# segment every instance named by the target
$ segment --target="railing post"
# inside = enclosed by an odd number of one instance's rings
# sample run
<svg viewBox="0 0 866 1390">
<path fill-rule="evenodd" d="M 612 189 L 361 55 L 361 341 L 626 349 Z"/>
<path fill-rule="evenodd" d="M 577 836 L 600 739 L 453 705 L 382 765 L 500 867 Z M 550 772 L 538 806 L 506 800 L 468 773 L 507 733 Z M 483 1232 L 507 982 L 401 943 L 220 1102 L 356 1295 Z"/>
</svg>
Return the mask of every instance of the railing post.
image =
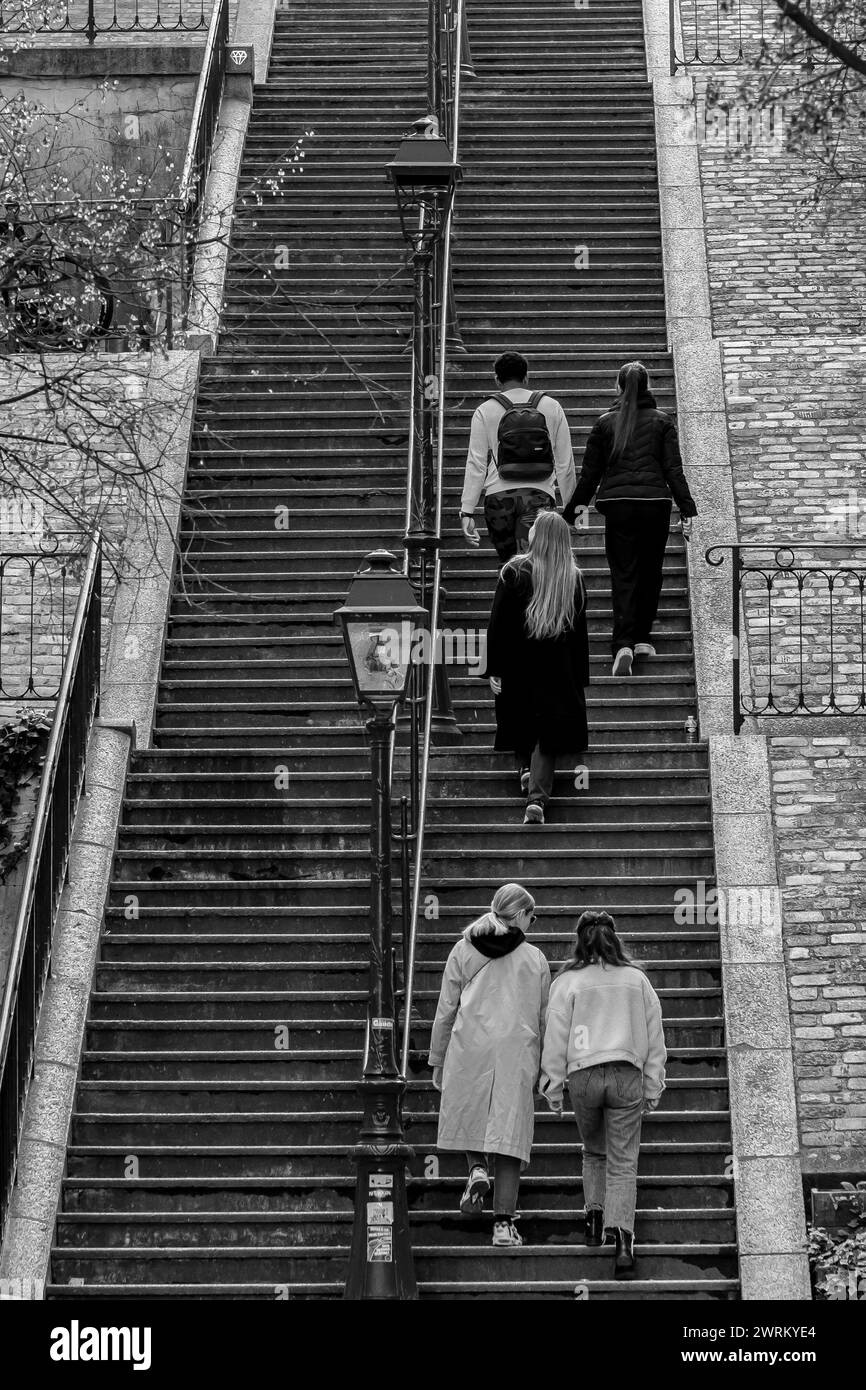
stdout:
<svg viewBox="0 0 866 1390">
<path fill-rule="evenodd" d="M 96 33 L 96 25 L 94 5 L 94 0 L 88 0 L 88 14 L 86 32 L 89 44 L 94 44 Z"/>
<path fill-rule="evenodd" d="M 735 544 L 732 548 L 732 611 L 731 615 L 732 631 L 732 679 L 733 721 L 734 733 L 738 735 L 744 721 L 740 687 L 741 662 L 740 655 L 740 605 L 742 574 L 742 559 L 739 545 Z"/>
<path fill-rule="evenodd" d="M 669 0 L 668 6 L 669 12 L 669 49 L 670 75 L 675 77 L 677 65 L 676 55 L 675 20 L 675 6 L 678 0 Z"/>
</svg>

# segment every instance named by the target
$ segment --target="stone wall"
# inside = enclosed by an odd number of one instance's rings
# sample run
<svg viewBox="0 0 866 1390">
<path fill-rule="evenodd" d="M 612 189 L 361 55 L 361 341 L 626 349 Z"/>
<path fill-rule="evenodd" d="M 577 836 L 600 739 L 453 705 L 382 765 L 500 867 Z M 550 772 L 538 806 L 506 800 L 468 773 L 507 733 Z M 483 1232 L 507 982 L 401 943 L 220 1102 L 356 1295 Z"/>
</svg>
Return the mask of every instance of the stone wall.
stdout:
<svg viewBox="0 0 866 1390">
<path fill-rule="evenodd" d="M 832 653 L 825 566 L 864 567 L 866 524 L 866 221 L 858 207 L 815 207 L 809 200 L 817 169 L 786 151 L 783 111 L 761 121 L 748 113 L 740 97 L 741 68 L 711 74 L 732 106 L 722 118 L 707 98 L 707 71 L 693 67 L 713 332 L 721 346 L 739 540 L 796 543 L 796 558 L 811 574 L 804 587 L 805 641 L 800 645 L 797 584 L 777 585 L 772 616 L 762 578 L 755 579 L 744 604 L 753 692 L 763 698 L 771 664 L 774 686 L 795 710 L 800 691 L 817 711 L 831 686 L 855 710 L 863 684 L 863 595 L 855 578 L 836 595 Z M 781 891 L 803 1168 L 807 1171 L 859 1169 L 866 1161 L 866 717 L 760 720 L 753 726 L 770 739 L 774 830 Z M 700 24 L 710 24 L 709 9 L 702 4 Z"/>
</svg>

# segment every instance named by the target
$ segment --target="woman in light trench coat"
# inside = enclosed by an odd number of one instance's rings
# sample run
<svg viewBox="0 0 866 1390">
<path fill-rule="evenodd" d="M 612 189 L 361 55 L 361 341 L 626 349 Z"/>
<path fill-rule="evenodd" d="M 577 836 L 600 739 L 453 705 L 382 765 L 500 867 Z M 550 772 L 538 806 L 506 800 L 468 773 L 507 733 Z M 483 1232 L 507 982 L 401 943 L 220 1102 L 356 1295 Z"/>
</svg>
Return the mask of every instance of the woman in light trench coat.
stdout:
<svg viewBox="0 0 866 1390">
<path fill-rule="evenodd" d="M 514 1223 L 521 1169 L 528 1165 L 534 1132 L 534 1092 L 540 1070 L 540 1054 L 550 982 L 550 970 L 542 952 L 528 943 L 525 935 L 535 919 L 533 898 L 518 884 L 506 884 L 495 893 L 490 911 L 469 925 L 452 950 L 445 967 L 429 1055 L 434 1084 L 441 1094 L 437 1145 L 439 1149 L 466 1153 L 470 1175 L 459 1206 L 465 1215 L 479 1215 L 490 1184 L 487 1155 L 494 1154 L 494 1246 L 518 1246 L 523 1243 Z"/>
</svg>

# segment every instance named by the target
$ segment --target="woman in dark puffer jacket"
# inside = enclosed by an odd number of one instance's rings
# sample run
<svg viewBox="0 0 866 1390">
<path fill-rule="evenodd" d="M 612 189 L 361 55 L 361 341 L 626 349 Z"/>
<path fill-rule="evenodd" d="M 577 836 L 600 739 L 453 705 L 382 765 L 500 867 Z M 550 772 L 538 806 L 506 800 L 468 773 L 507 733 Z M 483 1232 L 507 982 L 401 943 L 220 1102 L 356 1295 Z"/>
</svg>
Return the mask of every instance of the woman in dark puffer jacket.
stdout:
<svg viewBox="0 0 866 1390">
<path fill-rule="evenodd" d="M 630 675 L 634 658 L 655 655 L 650 639 L 661 593 L 663 564 L 673 497 L 682 515 L 684 536 L 690 536 L 690 520 L 697 511 L 684 474 L 674 421 L 658 408 L 649 387 L 648 372 L 641 362 L 628 362 L 620 370 L 617 383 L 620 399 L 594 426 L 588 439 L 577 485 L 562 514 L 569 524 L 574 524 L 576 509 L 586 507 L 597 492 L 596 507 L 605 517 L 605 549 L 611 575 L 614 618 L 612 644 L 614 676 Z"/>
</svg>

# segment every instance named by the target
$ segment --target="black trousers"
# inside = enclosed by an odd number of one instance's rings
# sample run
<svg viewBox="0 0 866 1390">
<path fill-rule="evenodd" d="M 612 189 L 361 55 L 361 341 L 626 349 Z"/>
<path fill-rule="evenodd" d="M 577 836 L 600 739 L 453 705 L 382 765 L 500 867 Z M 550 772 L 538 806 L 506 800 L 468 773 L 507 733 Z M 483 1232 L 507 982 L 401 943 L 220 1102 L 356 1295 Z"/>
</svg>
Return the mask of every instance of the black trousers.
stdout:
<svg viewBox="0 0 866 1390">
<path fill-rule="evenodd" d="M 613 609 L 612 655 L 624 646 L 634 649 L 635 643 L 648 643 L 657 613 L 662 584 L 664 558 L 670 524 L 671 501 L 612 501 L 605 504 L 605 550 L 611 577 Z"/>
</svg>

